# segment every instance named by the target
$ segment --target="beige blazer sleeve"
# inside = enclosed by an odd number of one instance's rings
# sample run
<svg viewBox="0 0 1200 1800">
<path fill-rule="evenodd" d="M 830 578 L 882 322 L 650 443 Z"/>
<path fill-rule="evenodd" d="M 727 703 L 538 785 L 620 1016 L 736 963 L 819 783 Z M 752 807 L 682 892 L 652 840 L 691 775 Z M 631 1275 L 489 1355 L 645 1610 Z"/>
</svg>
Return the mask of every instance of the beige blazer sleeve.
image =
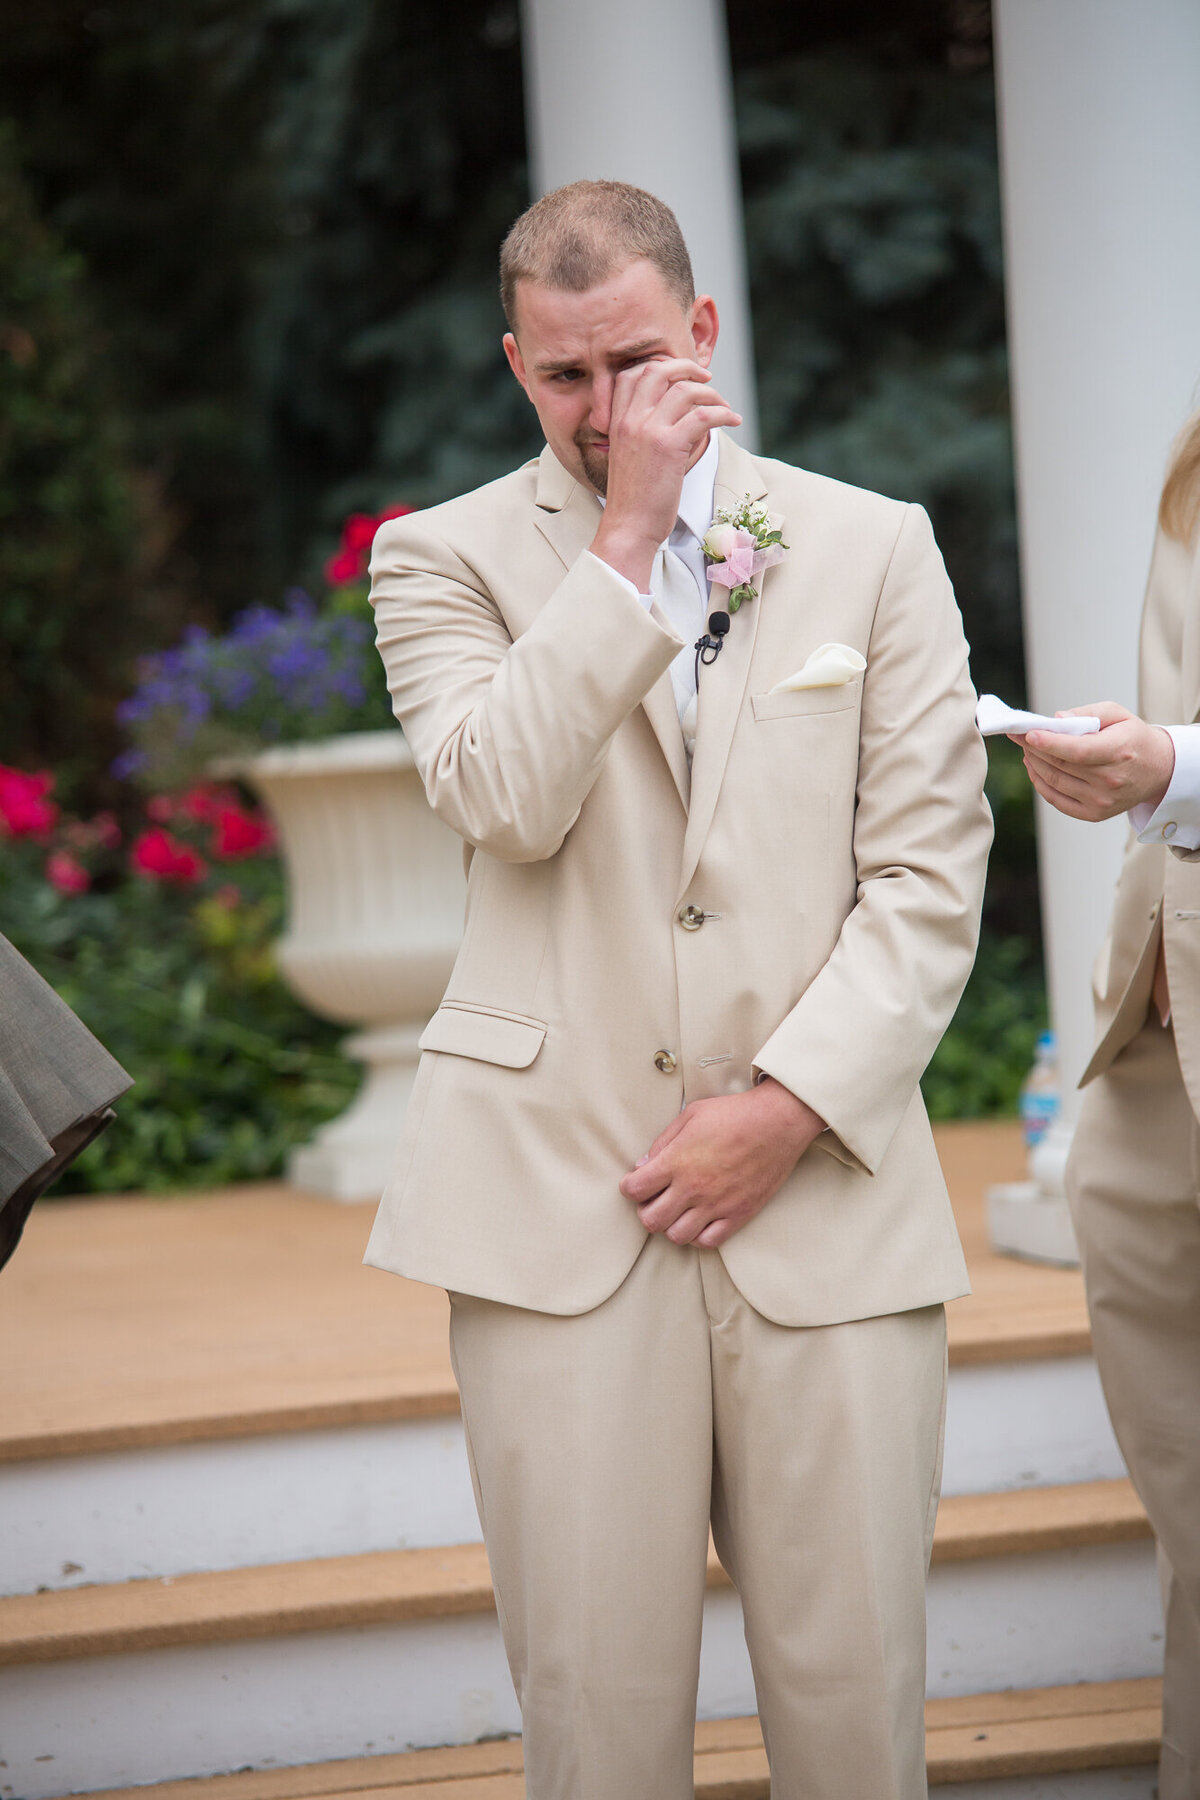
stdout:
<svg viewBox="0 0 1200 1800">
<path fill-rule="evenodd" d="M 534 862 L 557 852 L 602 768 L 612 737 L 683 646 L 680 639 L 654 621 L 628 585 L 591 554 L 581 554 L 514 644 L 498 606 L 475 571 L 418 515 L 390 523 L 376 537 L 371 566 L 377 638 L 395 711 L 402 722 L 432 808 L 470 844 L 506 862 Z"/>
<path fill-rule="evenodd" d="M 823 1116 L 849 1157 L 874 1174 L 912 1098 L 920 1077 L 950 1020 L 974 962 L 992 824 L 982 792 L 987 756 L 974 722 L 976 697 L 968 672 L 968 652 L 952 590 L 926 514 L 911 505 L 899 534 L 871 629 L 861 713 L 857 802 L 853 839 L 858 894 L 828 961 L 756 1057 L 756 1066 L 779 1080 Z"/>
</svg>

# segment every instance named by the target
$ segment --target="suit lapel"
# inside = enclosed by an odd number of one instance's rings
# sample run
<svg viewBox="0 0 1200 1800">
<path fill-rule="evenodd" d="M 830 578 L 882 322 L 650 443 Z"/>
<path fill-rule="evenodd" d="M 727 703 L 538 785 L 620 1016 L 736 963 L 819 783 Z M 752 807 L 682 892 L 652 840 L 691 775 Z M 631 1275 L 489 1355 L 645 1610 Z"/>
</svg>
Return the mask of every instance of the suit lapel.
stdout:
<svg viewBox="0 0 1200 1800">
<path fill-rule="evenodd" d="M 534 516 L 535 524 L 569 570 L 593 541 L 602 516 L 601 504 L 594 494 L 573 479 L 546 445 L 540 457 Z M 669 675 L 664 673 L 647 694 L 641 705 L 665 758 L 685 810 L 688 805 L 689 776 L 681 729 Z"/>
<path fill-rule="evenodd" d="M 691 776 L 691 801 L 684 845 L 679 894 L 682 898 L 694 873 L 713 818 L 746 690 L 762 606 L 770 603 L 775 567 L 759 578 L 759 595 L 735 614 L 722 650 L 714 663 L 700 670 L 696 739 Z M 738 445 L 722 434 L 715 494 L 715 511 L 739 504 L 748 496 L 755 502 L 768 498 L 759 464 Z M 773 523 L 783 523 L 773 512 Z"/>
</svg>

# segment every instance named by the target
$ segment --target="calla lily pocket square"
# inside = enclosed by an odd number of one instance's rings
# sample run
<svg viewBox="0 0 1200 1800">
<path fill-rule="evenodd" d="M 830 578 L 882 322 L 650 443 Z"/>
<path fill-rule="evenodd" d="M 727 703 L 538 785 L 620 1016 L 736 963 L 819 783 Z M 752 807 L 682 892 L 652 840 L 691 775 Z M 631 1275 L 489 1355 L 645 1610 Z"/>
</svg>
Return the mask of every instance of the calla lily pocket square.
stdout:
<svg viewBox="0 0 1200 1800">
<path fill-rule="evenodd" d="M 802 668 L 775 685 L 769 692 L 775 693 L 844 685 L 866 669 L 866 660 L 859 651 L 850 646 L 836 642 L 821 645 L 810 654 Z"/>
</svg>

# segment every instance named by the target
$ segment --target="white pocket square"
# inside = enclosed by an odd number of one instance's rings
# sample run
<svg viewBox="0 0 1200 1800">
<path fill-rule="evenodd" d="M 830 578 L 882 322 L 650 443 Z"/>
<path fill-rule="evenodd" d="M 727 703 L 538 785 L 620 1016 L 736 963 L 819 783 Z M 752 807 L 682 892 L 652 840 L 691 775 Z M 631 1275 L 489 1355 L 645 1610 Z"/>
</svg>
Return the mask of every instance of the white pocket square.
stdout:
<svg viewBox="0 0 1200 1800">
<path fill-rule="evenodd" d="M 836 642 L 821 645 L 810 654 L 802 668 L 775 685 L 769 692 L 774 693 L 843 685 L 866 669 L 866 659 L 853 647 Z"/>
</svg>

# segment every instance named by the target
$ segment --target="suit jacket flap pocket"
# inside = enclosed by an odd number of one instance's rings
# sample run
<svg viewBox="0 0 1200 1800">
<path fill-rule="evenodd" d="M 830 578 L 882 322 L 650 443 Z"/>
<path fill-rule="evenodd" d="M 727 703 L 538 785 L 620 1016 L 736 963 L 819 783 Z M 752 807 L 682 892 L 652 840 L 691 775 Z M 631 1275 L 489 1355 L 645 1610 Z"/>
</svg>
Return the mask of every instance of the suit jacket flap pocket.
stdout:
<svg viewBox="0 0 1200 1800">
<path fill-rule="evenodd" d="M 432 1018 L 419 1039 L 419 1049 L 460 1055 L 511 1068 L 525 1068 L 532 1064 L 540 1050 L 547 1031 L 545 1023 L 522 1015 L 455 1002 L 444 1002 Z"/>
</svg>

